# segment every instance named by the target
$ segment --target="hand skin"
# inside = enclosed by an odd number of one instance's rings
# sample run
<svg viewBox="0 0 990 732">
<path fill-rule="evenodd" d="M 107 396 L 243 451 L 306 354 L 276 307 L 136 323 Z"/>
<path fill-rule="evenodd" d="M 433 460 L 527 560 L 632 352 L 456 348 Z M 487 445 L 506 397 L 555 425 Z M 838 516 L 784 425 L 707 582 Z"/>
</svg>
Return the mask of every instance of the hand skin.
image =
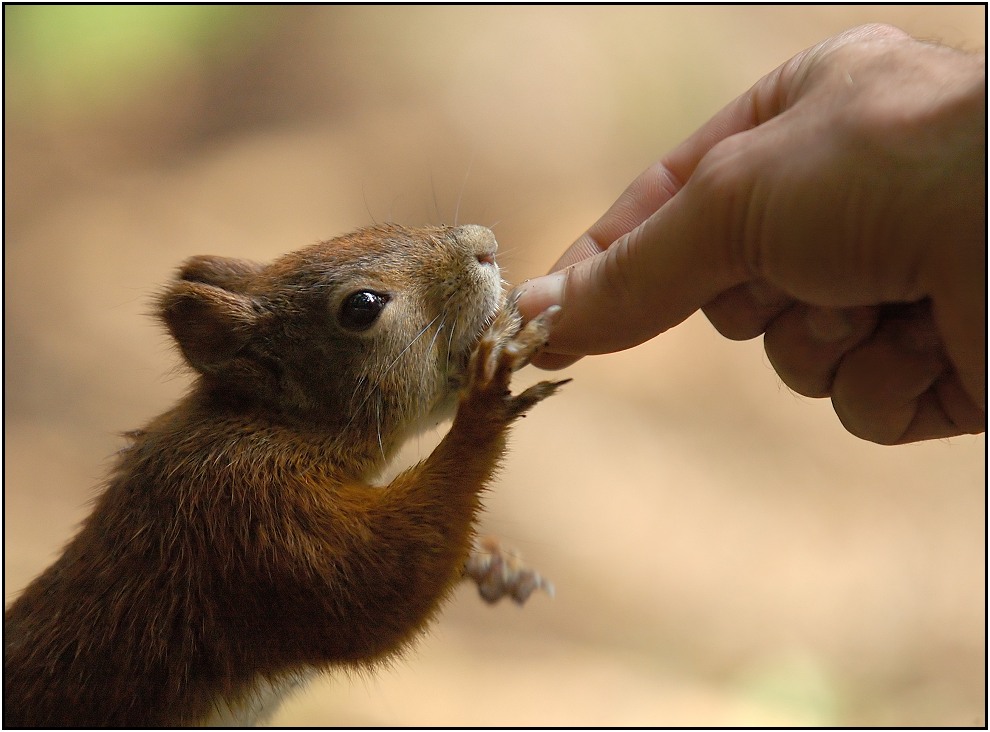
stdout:
<svg viewBox="0 0 990 732">
<path fill-rule="evenodd" d="M 608 353 L 635 346 L 676 325 L 700 308 L 723 336 L 741 341 L 763 333 L 768 358 L 786 385 L 802 395 L 831 398 L 839 420 L 853 435 L 886 445 L 985 431 L 986 422 L 986 58 L 915 40 L 893 27 L 873 25 L 853 29 L 807 50 L 770 73 L 632 183 L 607 212 L 562 255 L 549 274 L 520 285 L 520 310 L 528 318 L 555 304 L 563 307 L 546 351 L 533 361 L 542 368 L 561 368 L 588 354 Z"/>
</svg>

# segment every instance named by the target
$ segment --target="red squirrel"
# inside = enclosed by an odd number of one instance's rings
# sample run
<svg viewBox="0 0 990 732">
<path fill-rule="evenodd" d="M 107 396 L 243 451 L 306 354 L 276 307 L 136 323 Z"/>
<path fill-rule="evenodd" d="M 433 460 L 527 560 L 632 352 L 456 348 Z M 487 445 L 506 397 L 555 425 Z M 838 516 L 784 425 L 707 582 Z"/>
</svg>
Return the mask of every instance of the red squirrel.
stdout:
<svg viewBox="0 0 990 732">
<path fill-rule="evenodd" d="M 480 226 L 408 228 L 380 224 L 285 255 L 268 265 L 217 257 L 192 257 L 158 299 L 158 314 L 197 376 L 188 394 L 174 407 L 131 434 L 88 518 L 57 561 L 30 584 L 4 614 L 4 721 L 6 727 L 161 727 L 262 721 L 285 691 L 319 670 L 373 666 L 397 654 L 422 632 L 462 576 L 471 553 L 480 500 L 505 452 L 509 425 L 565 382 L 542 382 L 512 396 L 509 377 L 546 343 L 553 311 L 524 324 L 503 293 L 493 233 Z M 407 437 L 456 409 L 451 428 L 430 456 L 381 487 L 371 483 Z M 523 596 L 542 580 L 531 572 L 523 581 Z"/>
</svg>

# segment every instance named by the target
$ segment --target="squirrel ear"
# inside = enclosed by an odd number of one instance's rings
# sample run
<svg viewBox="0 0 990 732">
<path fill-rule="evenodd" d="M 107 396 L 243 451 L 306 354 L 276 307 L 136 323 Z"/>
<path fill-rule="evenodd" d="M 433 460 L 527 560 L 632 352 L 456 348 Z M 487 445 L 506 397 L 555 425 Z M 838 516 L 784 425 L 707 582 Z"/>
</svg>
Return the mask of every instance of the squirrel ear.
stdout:
<svg viewBox="0 0 990 732">
<path fill-rule="evenodd" d="M 214 256 L 202 255 L 189 258 L 183 264 L 178 273 L 178 279 L 193 282 L 197 282 L 212 285 L 234 292 L 245 292 L 248 282 L 263 269 L 264 265 L 245 260 Z"/>
<path fill-rule="evenodd" d="M 159 300 L 160 316 L 191 365 L 202 372 L 209 372 L 236 356 L 247 342 L 259 316 L 252 297 L 209 284 L 180 280 L 169 287 Z"/>
</svg>

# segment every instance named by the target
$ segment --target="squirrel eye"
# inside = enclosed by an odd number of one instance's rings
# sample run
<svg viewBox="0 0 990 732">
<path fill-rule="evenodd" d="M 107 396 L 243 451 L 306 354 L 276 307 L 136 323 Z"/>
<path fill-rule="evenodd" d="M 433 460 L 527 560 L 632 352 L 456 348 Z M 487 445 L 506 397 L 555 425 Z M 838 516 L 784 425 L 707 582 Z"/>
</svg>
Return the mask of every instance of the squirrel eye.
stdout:
<svg viewBox="0 0 990 732">
<path fill-rule="evenodd" d="M 367 329 L 375 322 L 389 300 L 388 295 L 366 290 L 353 293 L 344 300 L 339 313 L 338 320 L 345 329 L 357 332 Z"/>
</svg>

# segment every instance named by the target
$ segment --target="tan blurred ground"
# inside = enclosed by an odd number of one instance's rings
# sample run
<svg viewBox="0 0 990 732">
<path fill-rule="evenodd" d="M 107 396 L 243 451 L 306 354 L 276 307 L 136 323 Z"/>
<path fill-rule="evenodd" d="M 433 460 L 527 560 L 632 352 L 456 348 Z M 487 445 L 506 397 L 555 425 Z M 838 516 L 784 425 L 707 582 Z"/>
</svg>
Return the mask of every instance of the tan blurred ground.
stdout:
<svg viewBox="0 0 990 732">
<path fill-rule="evenodd" d="M 217 37 L 174 53 L 135 83 L 123 74 L 89 91 L 58 70 L 8 65 L 5 119 L 5 598 L 11 599 L 71 535 L 125 430 L 137 427 L 175 400 L 186 384 L 162 331 L 146 317 L 152 293 L 186 255 L 214 252 L 263 259 L 374 220 L 494 224 L 512 281 L 539 274 L 601 213 L 636 174 L 767 71 L 808 45 L 862 21 L 889 21 L 919 35 L 974 49 L 984 48 L 984 7 L 778 8 L 296 8 L 243 10 Z M 776 378 L 757 342 L 729 343 L 697 317 L 635 351 L 586 360 L 568 371 L 575 381 L 521 424 L 485 523 L 557 582 L 557 599 L 534 598 L 526 609 L 483 606 L 466 587 L 415 651 L 391 671 L 317 684 L 284 708 L 275 722 L 286 725 L 986 725 L 985 437 L 975 437 L 897 448 L 868 445 L 843 433 L 828 404 L 795 397 Z M 6 44 L 19 29 L 6 8 Z"/>
</svg>

